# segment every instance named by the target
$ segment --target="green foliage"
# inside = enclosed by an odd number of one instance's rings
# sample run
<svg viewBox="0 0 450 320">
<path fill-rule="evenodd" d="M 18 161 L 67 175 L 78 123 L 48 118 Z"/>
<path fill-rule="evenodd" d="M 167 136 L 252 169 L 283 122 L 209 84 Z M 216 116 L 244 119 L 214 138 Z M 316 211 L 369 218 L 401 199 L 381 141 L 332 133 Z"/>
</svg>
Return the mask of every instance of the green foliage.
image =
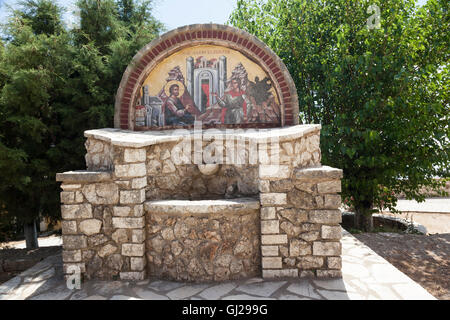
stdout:
<svg viewBox="0 0 450 320">
<path fill-rule="evenodd" d="M 0 173 L 0 223 L 25 223 L 33 221 L 40 215 L 56 219 L 60 216 L 59 185 L 55 180 L 56 173 L 76 169 L 84 169 L 84 131 L 88 129 L 113 126 L 114 97 L 124 71 L 137 50 L 155 38 L 162 29 L 162 25 L 151 16 L 151 7 L 149 2 L 102 0 L 80 0 L 78 4 L 80 11 L 80 27 L 72 30 L 64 30 L 61 19 L 62 9 L 49 0 L 29 0 L 21 2 L 20 10 L 14 10 L 10 19 L 4 26 L 4 38 L 0 45 Z"/>
<path fill-rule="evenodd" d="M 239 0 L 236 9 L 230 17 L 230 23 L 257 36 L 270 46 L 283 60 L 293 77 L 298 92 L 301 122 L 322 124 L 322 138 L 321 145 L 324 164 L 344 169 L 343 197 L 349 200 L 358 212 L 369 216 L 378 209 L 387 208 L 393 209 L 397 200 L 395 194 L 403 191 L 409 199 L 423 200 L 423 196 L 418 192 L 421 186 L 436 187 L 444 185 L 432 177 L 437 176 L 448 177 L 450 151 L 449 144 L 449 27 L 448 0 L 431 0 L 422 8 L 416 7 L 413 0 L 353 1 L 341 0 L 319 1 L 293 0 Z M 381 28 L 367 28 L 367 20 L 374 13 L 368 13 L 368 5 L 378 5 L 381 14 L 380 21 Z"/>
</svg>

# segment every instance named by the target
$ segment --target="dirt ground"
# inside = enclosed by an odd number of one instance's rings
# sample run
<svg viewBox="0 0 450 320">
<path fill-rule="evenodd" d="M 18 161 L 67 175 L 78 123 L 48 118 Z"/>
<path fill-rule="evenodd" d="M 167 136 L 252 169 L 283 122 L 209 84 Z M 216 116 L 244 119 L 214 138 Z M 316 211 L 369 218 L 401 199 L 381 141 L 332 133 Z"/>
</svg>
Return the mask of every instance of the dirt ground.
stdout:
<svg viewBox="0 0 450 320">
<path fill-rule="evenodd" d="M 354 236 L 396 267 L 427 290 L 432 295 L 441 300 L 450 300 L 450 233 L 426 235 L 388 233 L 361 233 Z"/>
</svg>

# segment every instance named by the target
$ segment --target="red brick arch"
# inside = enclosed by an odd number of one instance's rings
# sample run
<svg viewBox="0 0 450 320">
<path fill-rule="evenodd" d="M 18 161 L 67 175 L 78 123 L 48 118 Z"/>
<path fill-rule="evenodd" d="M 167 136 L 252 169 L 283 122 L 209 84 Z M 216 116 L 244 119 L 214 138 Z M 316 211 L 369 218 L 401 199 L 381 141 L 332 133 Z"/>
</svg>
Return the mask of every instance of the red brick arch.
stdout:
<svg viewBox="0 0 450 320">
<path fill-rule="evenodd" d="M 294 83 L 286 67 L 279 57 L 264 43 L 252 35 L 242 30 L 229 26 L 214 24 L 197 24 L 182 27 L 168 32 L 154 40 L 139 51 L 134 57 L 124 73 L 116 95 L 114 123 L 115 128 L 134 130 L 134 111 L 135 101 L 139 94 L 139 90 L 144 81 L 155 66 L 167 57 L 178 51 L 187 47 L 204 44 L 224 46 L 238 51 L 259 65 L 269 76 L 280 101 L 282 113 L 281 126 L 298 124 L 298 98 Z M 253 124 L 249 125 L 226 125 L 228 126 L 251 127 L 263 127 L 265 124 Z"/>
</svg>

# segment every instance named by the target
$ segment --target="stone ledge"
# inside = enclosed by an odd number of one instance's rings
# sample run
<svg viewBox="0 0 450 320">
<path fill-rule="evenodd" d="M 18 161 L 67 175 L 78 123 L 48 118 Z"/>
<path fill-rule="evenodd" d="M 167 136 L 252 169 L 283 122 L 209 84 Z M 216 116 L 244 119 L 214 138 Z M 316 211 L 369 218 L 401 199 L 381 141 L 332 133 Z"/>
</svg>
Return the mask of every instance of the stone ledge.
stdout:
<svg viewBox="0 0 450 320">
<path fill-rule="evenodd" d="M 235 214 L 240 214 L 260 209 L 259 200 L 252 198 L 238 198 L 236 199 L 212 200 L 198 200 L 194 201 L 186 200 L 169 200 L 147 201 L 144 206 L 146 212 L 154 213 L 178 215 L 202 215 L 222 213 Z"/>
<path fill-rule="evenodd" d="M 327 166 L 317 166 L 319 167 L 314 167 L 299 169 L 294 170 L 294 179 L 300 180 L 321 179 L 327 180 L 334 179 L 343 179 L 343 170 L 341 169 L 334 168 Z"/>
<path fill-rule="evenodd" d="M 70 171 L 62 173 L 56 173 L 56 181 L 65 182 L 93 182 L 110 181 L 112 178 L 112 172 L 108 171 L 95 171 L 80 170 L 76 171 Z"/>
<path fill-rule="evenodd" d="M 152 145 L 170 142 L 177 142 L 187 137 L 194 138 L 194 129 L 186 129 L 155 131 L 146 131 L 142 132 L 108 128 L 100 129 L 88 130 L 83 133 L 85 137 L 104 141 L 116 146 L 136 148 L 141 148 Z M 204 140 L 225 140 L 231 137 L 237 140 L 246 141 L 252 141 L 258 143 L 271 143 L 272 140 L 281 142 L 294 140 L 315 132 L 318 134 L 321 128 L 321 124 L 310 124 L 308 125 L 299 125 L 276 128 L 254 129 L 245 130 L 241 129 L 215 129 L 212 132 L 207 129 L 201 131 Z"/>
</svg>

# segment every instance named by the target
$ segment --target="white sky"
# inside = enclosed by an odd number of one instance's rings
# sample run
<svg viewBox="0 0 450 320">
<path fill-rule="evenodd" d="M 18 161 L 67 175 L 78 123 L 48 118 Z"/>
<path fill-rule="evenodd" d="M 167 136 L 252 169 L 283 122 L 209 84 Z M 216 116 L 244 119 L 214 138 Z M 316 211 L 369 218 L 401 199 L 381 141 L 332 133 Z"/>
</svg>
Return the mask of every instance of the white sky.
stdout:
<svg viewBox="0 0 450 320">
<path fill-rule="evenodd" d="M 167 30 L 190 24 L 201 23 L 214 23 L 225 24 L 236 5 L 236 0 L 154 0 L 153 9 L 153 13 L 156 18 L 165 24 Z M 5 4 L 15 6 L 18 0 L 0 0 L 0 23 L 4 22 L 7 15 Z M 77 0 L 55 0 L 61 5 L 69 9 L 69 12 L 75 9 L 74 4 Z M 75 22 L 74 16 L 68 12 L 64 17 L 67 23 Z M 423 4 L 428 0 L 418 0 L 419 4 Z"/>
</svg>

